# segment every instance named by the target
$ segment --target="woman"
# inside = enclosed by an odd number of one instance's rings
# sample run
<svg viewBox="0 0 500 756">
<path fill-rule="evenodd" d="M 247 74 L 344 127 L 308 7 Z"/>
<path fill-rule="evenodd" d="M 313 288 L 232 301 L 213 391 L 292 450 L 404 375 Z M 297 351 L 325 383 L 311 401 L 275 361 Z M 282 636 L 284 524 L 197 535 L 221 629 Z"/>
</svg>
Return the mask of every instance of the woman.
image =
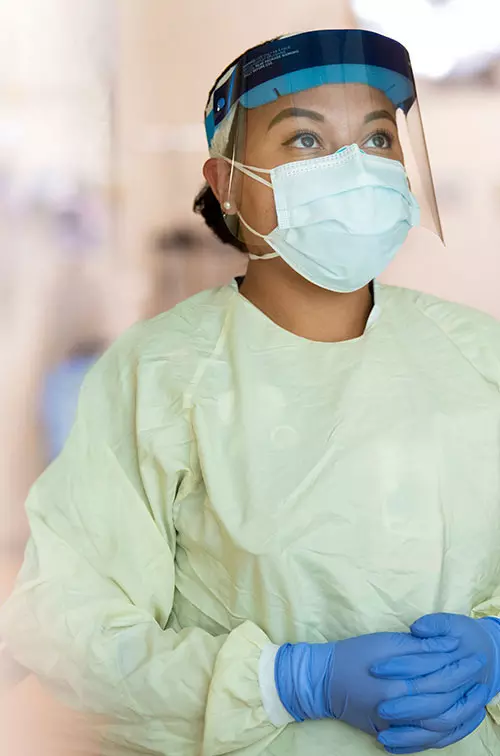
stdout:
<svg viewBox="0 0 500 756">
<path fill-rule="evenodd" d="M 157 319 L 130 329 L 99 362 L 83 386 L 76 425 L 60 457 L 34 487 L 28 502 L 32 536 L 17 589 L 3 610 L 0 631 L 13 657 L 51 683 L 66 701 L 103 717 L 103 753 L 304 755 L 353 756 L 444 748 L 453 756 L 500 754 L 500 711 L 493 701 L 499 690 L 500 565 L 498 558 L 500 519 L 500 353 L 498 324 L 485 315 L 414 292 L 371 285 L 421 218 L 440 232 L 408 55 L 398 43 L 368 32 L 323 31 L 275 40 L 248 51 L 220 76 L 208 100 L 207 127 L 211 156 L 205 166 L 206 187 L 196 204 L 218 235 L 251 257 L 245 281 L 198 295 Z"/>
</svg>

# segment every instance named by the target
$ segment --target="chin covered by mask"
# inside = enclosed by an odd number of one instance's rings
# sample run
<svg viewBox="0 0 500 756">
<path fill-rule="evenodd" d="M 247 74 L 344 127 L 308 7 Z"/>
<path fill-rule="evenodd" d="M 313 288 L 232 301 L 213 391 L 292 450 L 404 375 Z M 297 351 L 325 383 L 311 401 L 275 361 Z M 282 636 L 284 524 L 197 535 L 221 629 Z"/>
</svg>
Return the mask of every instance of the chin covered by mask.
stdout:
<svg viewBox="0 0 500 756">
<path fill-rule="evenodd" d="M 387 268 L 405 241 L 410 229 L 420 223 L 420 209 L 417 201 L 411 192 L 405 168 L 400 162 L 367 153 L 354 144 L 325 157 L 284 164 L 270 171 L 228 161 L 245 174 L 271 188 L 274 194 L 278 225 L 268 235 L 262 235 L 250 226 L 240 214 L 240 221 L 254 234 L 264 240 L 275 252 L 261 256 L 250 255 L 251 259 L 263 260 L 279 257 L 304 278 L 324 289 L 345 293 L 359 290 L 381 274 Z M 257 171 L 270 174 L 271 182 L 258 175 Z"/>
</svg>

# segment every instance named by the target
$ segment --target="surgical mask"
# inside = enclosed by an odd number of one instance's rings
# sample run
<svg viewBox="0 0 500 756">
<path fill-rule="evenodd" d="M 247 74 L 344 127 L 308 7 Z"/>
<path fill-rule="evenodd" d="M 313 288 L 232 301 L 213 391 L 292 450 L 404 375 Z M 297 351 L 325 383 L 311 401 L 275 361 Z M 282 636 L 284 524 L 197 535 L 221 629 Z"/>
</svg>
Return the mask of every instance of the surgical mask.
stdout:
<svg viewBox="0 0 500 756">
<path fill-rule="evenodd" d="M 361 289 L 385 270 L 403 244 L 411 228 L 420 223 L 420 208 L 410 189 L 406 172 L 400 162 L 366 153 L 354 144 L 329 156 L 284 164 L 270 170 L 257 168 L 224 158 L 245 174 L 271 188 L 274 194 L 278 225 L 270 234 L 262 235 L 254 229 L 239 215 L 243 225 L 266 242 L 276 252 L 260 256 L 250 255 L 250 259 L 263 260 L 279 257 L 304 278 L 324 289 L 345 293 Z M 257 174 L 269 173 L 271 182 Z"/>
</svg>

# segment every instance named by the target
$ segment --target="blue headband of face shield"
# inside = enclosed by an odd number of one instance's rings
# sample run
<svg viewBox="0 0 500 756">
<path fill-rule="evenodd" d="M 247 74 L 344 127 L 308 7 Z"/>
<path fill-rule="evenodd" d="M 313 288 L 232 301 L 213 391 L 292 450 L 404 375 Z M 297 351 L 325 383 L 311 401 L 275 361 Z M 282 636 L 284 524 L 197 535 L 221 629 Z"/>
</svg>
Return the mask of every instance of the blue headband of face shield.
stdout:
<svg viewBox="0 0 500 756">
<path fill-rule="evenodd" d="M 415 83 L 408 51 L 400 43 L 376 33 L 359 30 L 325 30 L 307 32 L 277 39 L 253 48 L 242 55 L 222 73 L 210 94 L 207 106 L 205 124 L 208 142 L 210 147 L 215 134 L 237 103 L 249 109 L 265 105 L 283 96 L 292 94 L 326 84 L 342 84 L 361 83 L 383 91 L 395 107 L 408 112 L 416 97 Z"/>
</svg>

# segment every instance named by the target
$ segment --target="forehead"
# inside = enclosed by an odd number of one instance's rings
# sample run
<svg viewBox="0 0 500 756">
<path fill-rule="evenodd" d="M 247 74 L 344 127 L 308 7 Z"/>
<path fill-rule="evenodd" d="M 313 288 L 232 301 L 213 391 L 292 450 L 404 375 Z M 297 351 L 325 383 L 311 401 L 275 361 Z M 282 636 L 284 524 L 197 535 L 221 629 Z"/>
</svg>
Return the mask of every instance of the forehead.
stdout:
<svg viewBox="0 0 500 756">
<path fill-rule="evenodd" d="M 395 108 L 391 101 L 382 91 L 364 84 L 352 83 L 354 84 L 328 84 L 281 97 L 270 103 L 260 107 L 248 110 L 246 116 L 248 125 L 255 128 L 264 127 L 279 113 L 284 109 L 292 107 L 316 111 L 322 115 L 327 122 L 349 120 L 362 122 L 365 116 L 372 111 L 381 109 L 386 110 L 395 116 Z"/>
</svg>

